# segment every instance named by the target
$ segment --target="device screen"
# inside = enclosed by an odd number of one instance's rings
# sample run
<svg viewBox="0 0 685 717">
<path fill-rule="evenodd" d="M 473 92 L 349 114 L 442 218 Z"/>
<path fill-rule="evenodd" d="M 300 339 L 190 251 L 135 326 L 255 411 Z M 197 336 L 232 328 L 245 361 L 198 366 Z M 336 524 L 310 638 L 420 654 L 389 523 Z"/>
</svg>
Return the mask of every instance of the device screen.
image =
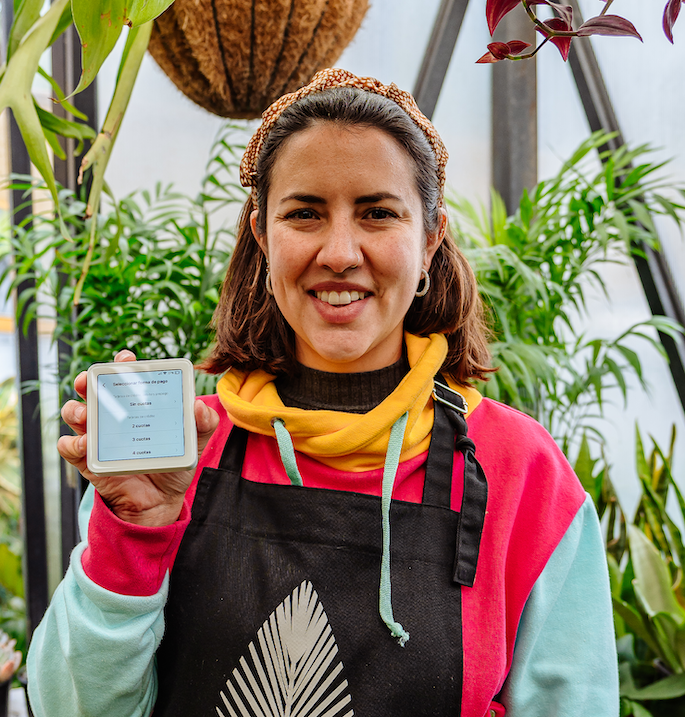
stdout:
<svg viewBox="0 0 685 717">
<path fill-rule="evenodd" d="M 107 461 L 131 459 L 176 457 L 184 455 L 184 433 L 182 370 L 166 370 L 129 373 L 105 373 L 97 375 L 98 437 L 98 460 Z"/>
</svg>

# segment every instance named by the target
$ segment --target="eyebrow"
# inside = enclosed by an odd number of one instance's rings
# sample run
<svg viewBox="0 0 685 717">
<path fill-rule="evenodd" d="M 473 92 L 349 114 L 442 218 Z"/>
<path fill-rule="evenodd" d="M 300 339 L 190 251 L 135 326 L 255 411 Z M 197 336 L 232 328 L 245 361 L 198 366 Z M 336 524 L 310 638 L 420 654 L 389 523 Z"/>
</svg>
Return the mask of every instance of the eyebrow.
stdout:
<svg viewBox="0 0 685 717">
<path fill-rule="evenodd" d="M 377 192 L 379 193 L 361 196 L 355 199 L 355 205 L 371 204 L 386 199 L 402 201 L 400 196 L 387 192 Z M 314 195 L 294 193 L 280 199 L 280 204 L 293 200 L 308 204 L 325 204 L 326 202 L 324 198 Z"/>
</svg>

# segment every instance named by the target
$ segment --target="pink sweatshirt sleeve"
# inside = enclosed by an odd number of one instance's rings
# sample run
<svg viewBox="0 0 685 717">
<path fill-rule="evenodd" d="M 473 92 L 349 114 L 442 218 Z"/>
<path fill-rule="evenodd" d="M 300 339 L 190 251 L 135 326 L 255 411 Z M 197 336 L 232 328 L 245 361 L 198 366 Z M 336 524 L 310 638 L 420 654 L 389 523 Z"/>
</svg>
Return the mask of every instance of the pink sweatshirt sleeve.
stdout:
<svg viewBox="0 0 685 717">
<path fill-rule="evenodd" d="M 168 526 L 156 527 L 137 526 L 119 519 L 96 492 L 88 527 L 87 546 L 82 557 L 82 566 L 87 576 L 101 587 L 121 595 L 150 596 L 159 591 L 167 571 L 171 569 L 186 528 L 190 521 L 192 505 L 199 478 L 204 467 L 217 467 L 231 425 L 216 395 L 200 398 L 209 406 L 218 412 L 222 420 L 200 458 L 193 481 L 186 494 L 181 514 L 176 522 Z"/>
</svg>

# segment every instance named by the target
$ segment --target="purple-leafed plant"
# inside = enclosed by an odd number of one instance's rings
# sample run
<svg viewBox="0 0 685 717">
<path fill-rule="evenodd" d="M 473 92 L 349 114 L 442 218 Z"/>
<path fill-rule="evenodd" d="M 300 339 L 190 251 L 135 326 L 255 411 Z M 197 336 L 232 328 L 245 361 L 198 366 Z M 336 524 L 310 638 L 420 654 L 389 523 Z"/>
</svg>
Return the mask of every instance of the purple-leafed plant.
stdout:
<svg viewBox="0 0 685 717">
<path fill-rule="evenodd" d="M 491 36 L 501 20 L 516 7 L 521 4 L 538 31 L 545 39 L 536 47 L 529 51 L 529 44 L 519 40 L 489 43 L 488 50 L 477 62 L 482 63 L 493 63 L 504 59 L 519 60 L 533 57 L 548 41 L 556 46 L 565 61 L 568 56 L 573 38 L 595 35 L 620 36 L 634 37 L 643 40 L 632 23 L 625 18 L 608 12 L 615 0 L 604 0 L 602 11 L 596 16 L 589 18 L 574 30 L 572 7 L 548 0 L 486 0 L 486 16 Z M 678 17 L 683 0 L 668 0 L 663 13 L 663 28 L 666 36 L 673 44 L 673 26 Z M 539 19 L 532 7 L 536 5 L 545 5 L 552 9 L 554 17 L 547 19 Z"/>
</svg>

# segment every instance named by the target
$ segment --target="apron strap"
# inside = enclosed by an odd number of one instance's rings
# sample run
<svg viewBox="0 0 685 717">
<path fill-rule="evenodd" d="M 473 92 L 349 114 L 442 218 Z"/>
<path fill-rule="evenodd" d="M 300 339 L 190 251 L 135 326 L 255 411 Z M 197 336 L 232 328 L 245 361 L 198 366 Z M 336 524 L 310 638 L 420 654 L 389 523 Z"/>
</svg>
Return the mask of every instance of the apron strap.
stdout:
<svg viewBox="0 0 685 717">
<path fill-rule="evenodd" d="M 436 378 L 434 393 L 434 426 L 426 469 L 426 486 L 424 490 L 424 499 L 428 498 L 427 502 L 439 505 L 450 505 L 451 486 L 453 463 L 453 446 L 464 454 L 464 480 L 462 506 L 456 542 L 453 582 L 469 587 L 474 585 L 480 545 L 487 504 L 487 480 L 483 470 L 475 455 L 475 444 L 467 436 L 466 405 L 462 396 L 450 388 L 439 374 Z M 448 477 L 450 486 L 445 497 L 444 481 L 439 479 L 434 471 Z"/>
<path fill-rule="evenodd" d="M 248 431 L 233 424 L 231 428 L 222 453 L 219 464 L 219 468 L 227 471 L 241 473 L 248 439 Z"/>
<path fill-rule="evenodd" d="M 455 440 L 455 433 L 447 415 L 445 407 L 439 401 L 434 401 L 434 420 L 426 465 L 422 503 L 451 509 L 451 497 Z"/>
<path fill-rule="evenodd" d="M 435 387 L 434 424 L 427 462 L 423 502 L 449 508 L 451 503 L 451 484 L 452 480 L 454 447 L 464 453 L 464 482 L 462 506 L 456 542 L 453 582 L 469 587 L 474 583 L 487 502 L 487 481 L 483 470 L 475 456 L 475 445 L 467 436 L 467 426 L 462 411 L 465 407 L 459 403 L 460 395 L 448 388 L 446 383 L 439 374 Z M 241 472 L 249 431 L 234 425 L 231 429 L 219 463 L 219 469 Z"/>
</svg>

